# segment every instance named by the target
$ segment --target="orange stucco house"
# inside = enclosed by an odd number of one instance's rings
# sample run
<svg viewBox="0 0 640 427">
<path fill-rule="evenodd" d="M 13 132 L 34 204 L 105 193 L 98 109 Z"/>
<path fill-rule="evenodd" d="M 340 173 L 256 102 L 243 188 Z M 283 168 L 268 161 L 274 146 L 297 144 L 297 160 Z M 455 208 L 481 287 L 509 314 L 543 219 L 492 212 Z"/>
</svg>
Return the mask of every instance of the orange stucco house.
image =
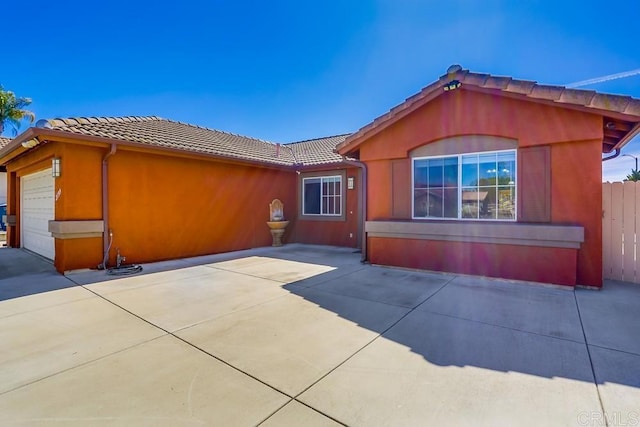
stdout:
<svg viewBox="0 0 640 427">
<path fill-rule="evenodd" d="M 59 272 L 100 265 L 110 243 L 134 263 L 201 255 L 269 245 L 271 240 L 267 226 L 269 201 L 277 197 L 285 203 L 285 218 L 291 221 L 284 241 L 358 247 L 371 263 L 559 284 L 598 287 L 602 286 L 601 173 L 602 153 L 616 152 L 640 130 L 640 100 L 469 72 L 453 66 L 447 74 L 355 133 L 288 144 L 277 144 L 152 117 L 54 119 L 40 122 L 0 149 L 0 164 L 6 168 L 9 218 L 8 245 L 27 248 L 53 260 Z M 110 250 L 108 264 L 114 264 L 115 250 Z"/>
<path fill-rule="evenodd" d="M 8 174 L 8 203 L 9 225 L 7 243 L 14 247 L 23 247 L 52 260 L 59 272 L 99 266 L 110 245 L 107 264 L 114 266 L 117 248 L 128 262 L 138 263 L 217 253 L 270 245 L 271 236 L 266 223 L 269 219 L 269 203 L 276 197 L 284 202 L 285 218 L 290 221 L 285 234 L 286 241 L 358 247 L 358 220 L 357 216 L 359 171 L 332 150 L 346 135 L 281 145 L 154 117 L 125 117 L 121 118 L 84 118 L 42 121 L 12 141 L 0 154 Z M 302 205 L 298 195 L 304 189 L 307 199 Z M 354 181 L 353 188 L 347 189 L 347 181 Z"/>
</svg>

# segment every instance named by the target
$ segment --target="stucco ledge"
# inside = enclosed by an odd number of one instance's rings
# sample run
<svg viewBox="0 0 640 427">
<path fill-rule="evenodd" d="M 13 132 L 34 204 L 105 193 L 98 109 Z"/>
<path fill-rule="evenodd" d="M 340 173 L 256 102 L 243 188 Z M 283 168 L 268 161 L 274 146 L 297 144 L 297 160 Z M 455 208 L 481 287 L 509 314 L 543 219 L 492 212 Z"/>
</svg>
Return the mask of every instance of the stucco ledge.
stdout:
<svg viewBox="0 0 640 427">
<path fill-rule="evenodd" d="M 418 221 L 367 221 L 364 226 L 368 237 L 446 241 L 531 246 L 579 249 L 584 240 L 584 228 L 580 226 L 545 224 L 515 223 L 505 223 L 493 222 L 487 223 L 460 221 L 430 221 L 426 222 Z"/>
<path fill-rule="evenodd" d="M 48 226 L 48 230 L 55 239 L 68 239 L 89 238 L 102 237 L 104 228 L 104 222 L 101 220 L 86 220 L 82 221 L 49 221 Z"/>
</svg>

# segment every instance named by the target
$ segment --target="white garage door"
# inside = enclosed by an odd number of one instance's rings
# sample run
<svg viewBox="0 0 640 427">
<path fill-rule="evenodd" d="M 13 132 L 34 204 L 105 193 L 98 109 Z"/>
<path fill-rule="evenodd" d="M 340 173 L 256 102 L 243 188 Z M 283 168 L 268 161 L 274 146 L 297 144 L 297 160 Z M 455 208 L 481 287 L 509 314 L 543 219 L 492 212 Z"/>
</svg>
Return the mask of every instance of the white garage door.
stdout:
<svg viewBox="0 0 640 427">
<path fill-rule="evenodd" d="M 45 257 L 53 260 L 55 255 L 54 239 L 48 229 L 48 221 L 55 219 L 54 214 L 54 181 L 51 168 L 43 171 L 22 177 L 21 182 L 21 237 L 22 247 L 28 249 Z"/>
</svg>

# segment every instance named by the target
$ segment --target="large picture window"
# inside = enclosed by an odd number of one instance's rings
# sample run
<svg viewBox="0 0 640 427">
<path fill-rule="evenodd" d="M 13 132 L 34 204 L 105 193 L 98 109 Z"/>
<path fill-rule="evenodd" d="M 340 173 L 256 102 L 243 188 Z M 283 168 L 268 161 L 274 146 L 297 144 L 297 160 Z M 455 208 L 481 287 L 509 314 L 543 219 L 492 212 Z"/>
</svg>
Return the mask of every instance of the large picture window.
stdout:
<svg viewBox="0 0 640 427">
<path fill-rule="evenodd" d="M 317 177 L 303 178 L 303 202 L 302 211 L 303 215 L 315 215 L 338 216 L 342 216 L 342 176 L 323 176 Z"/>
<path fill-rule="evenodd" d="M 487 152 L 449 156 L 418 158 L 413 158 L 413 218 L 437 218 L 491 220 L 515 220 L 516 184 L 516 150 Z"/>
</svg>

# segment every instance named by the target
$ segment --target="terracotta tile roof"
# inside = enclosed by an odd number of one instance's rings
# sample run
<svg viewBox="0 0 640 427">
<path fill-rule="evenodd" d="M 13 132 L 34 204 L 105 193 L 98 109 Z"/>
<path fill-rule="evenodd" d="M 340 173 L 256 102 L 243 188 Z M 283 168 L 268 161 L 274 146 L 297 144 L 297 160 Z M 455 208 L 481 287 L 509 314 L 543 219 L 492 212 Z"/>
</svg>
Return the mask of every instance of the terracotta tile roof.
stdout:
<svg viewBox="0 0 640 427">
<path fill-rule="evenodd" d="M 0 149 L 4 147 L 9 144 L 9 143 L 12 139 L 11 138 L 3 137 L 0 136 Z"/>
<path fill-rule="evenodd" d="M 153 116 L 133 116 L 129 117 L 85 117 L 48 120 L 51 129 L 91 136 L 136 143 L 153 147 L 166 148 L 201 154 L 213 155 L 228 158 L 280 165 L 292 165 L 294 160 L 291 150 L 278 148 L 276 144 L 257 139 L 169 120 Z"/>
<path fill-rule="evenodd" d="M 559 86 L 539 84 L 535 81 L 519 80 L 508 77 L 496 76 L 461 69 L 444 75 L 436 81 L 425 87 L 418 93 L 408 98 L 404 102 L 360 129 L 338 145 L 337 149 L 343 152 L 352 150 L 367 137 L 373 135 L 443 93 L 445 85 L 454 80 L 460 82 L 462 89 L 471 87 L 481 90 L 507 94 L 537 101 L 556 104 L 570 108 L 588 111 L 603 115 L 606 119 L 604 125 L 610 124 L 605 130 L 605 137 L 603 151 L 610 151 L 615 148 L 619 148 L 627 142 L 639 131 L 640 117 L 640 99 L 625 96 L 599 93 L 591 90 L 576 89 Z"/>
<path fill-rule="evenodd" d="M 282 145 L 291 150 L 296 164 L 306 166 L 339 163 L 343 161 L 342 156 L 334 152 L 336 146 L 347 138 L 349 134 L 339 135 L 302 141 Z"/>
<path fill-rule="evenodd" d="M 349 134 L 314 139 L 284 144 L 276 144 L 262 140 L 169 120 L 153 116 L 131 116 L 127 117 L 86 117 L 49 119 L 44 128 L 84 135 L 140 144 L 154 147 L 174 149 L 193 153 L 213 155 L 228 158 L 285 166 L 307 166 L 339 163 L 343 161 L 342 157 L 334 152 L 336 145 L 344 141 Z"/>
</svg>

